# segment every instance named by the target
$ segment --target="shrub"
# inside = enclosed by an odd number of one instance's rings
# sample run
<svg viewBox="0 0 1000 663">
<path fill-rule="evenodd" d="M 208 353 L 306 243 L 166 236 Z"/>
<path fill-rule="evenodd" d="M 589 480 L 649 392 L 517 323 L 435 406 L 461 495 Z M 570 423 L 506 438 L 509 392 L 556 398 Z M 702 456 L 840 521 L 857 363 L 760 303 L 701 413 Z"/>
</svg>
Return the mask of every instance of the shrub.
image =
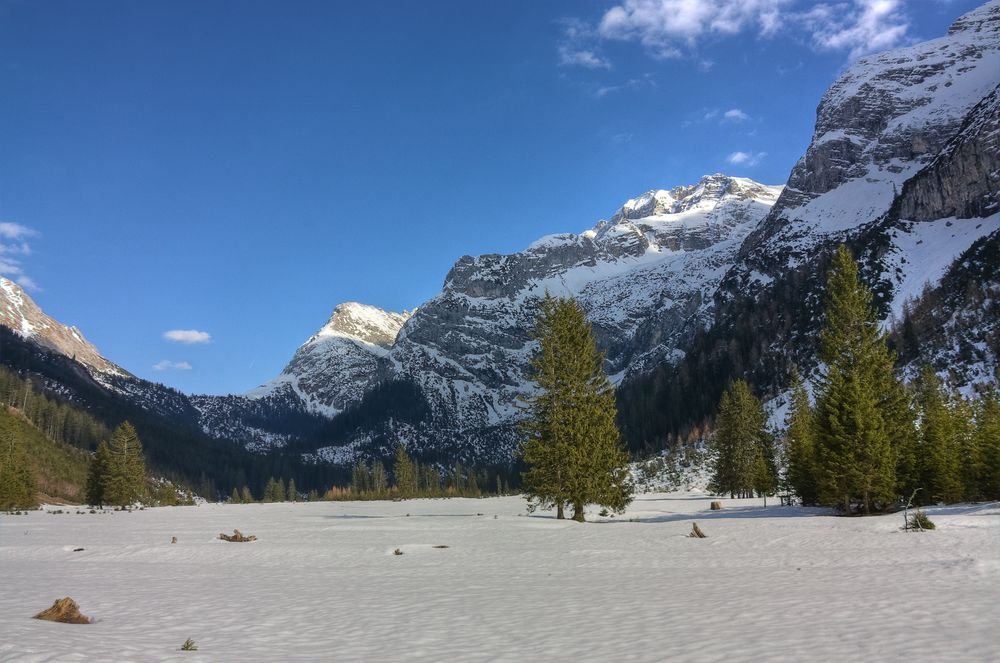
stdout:
<svg viewBox="0 0 1000 663">
<path fill-rule="evenodd" d="M 936 527 L 926 514 L 919 510 L 918 510 L 909 516 L 907 523 L 907 529 L 926 530 L 934 530 Z"/>
</svg>

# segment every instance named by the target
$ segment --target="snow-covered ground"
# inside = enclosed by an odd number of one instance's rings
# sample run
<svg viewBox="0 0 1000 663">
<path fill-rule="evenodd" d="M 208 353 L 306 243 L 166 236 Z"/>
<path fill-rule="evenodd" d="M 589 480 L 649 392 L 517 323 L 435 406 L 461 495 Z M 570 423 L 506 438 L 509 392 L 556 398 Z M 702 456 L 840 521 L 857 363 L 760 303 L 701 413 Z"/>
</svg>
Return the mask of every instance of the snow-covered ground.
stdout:
<svg viewBox="0 0 1000 663">
<path fill-rule="evenodd" d="M 845 519 L 795 507 L 759 507 L 760 501 L 723 500 L 725 510 L 712 513 L 705 495 L 676 493 L 641 495 L 626 516 L 585 524 L 553 520 L 550 514 L 527 515 L 520 498 L 179 507 L 110 514 L 0 516 L 0 660 L 9 663 L 28 661 L 679 661 L 776 662 L 827 661 L 1000 661 L 1000 503 L 928 509 L 939 529 L 923 533 L 901 533 L 901 515 Z M 65 595 L 73 597 L 95 624 L 71 625 L 32 620 L 31 616 Z M 215 538 L 236 528 L 260 538 L 255 543 L 226 543 Z M 709 539 L 685 538 L 696 520 Z M 187 637 L 198 643 L 197 652 L 177 651 Z"/>
</svg>

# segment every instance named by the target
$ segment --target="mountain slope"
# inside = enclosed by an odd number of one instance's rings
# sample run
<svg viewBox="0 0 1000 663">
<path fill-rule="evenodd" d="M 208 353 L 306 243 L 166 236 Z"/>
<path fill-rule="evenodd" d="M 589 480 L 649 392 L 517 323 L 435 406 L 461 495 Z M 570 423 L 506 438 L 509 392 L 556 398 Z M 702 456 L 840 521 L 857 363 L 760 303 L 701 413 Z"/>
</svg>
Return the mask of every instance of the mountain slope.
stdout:
<svg viewBox="0 0 1000 663">
<path fill-rule="evenodd" d="M 995 0 L 960 18 L 943 38 L 861 59 L 846 71 L 821 99 L 812 143 L 793 170 L 785 190 L 765 220 L 744 242 L 736 261 L 720 285 L 712 324 L 684 347 L 681 361 L 663 366 L 627 385 L 619 394 L 624 428 L 633 446 L 656 445 L 667 436 L 712 415 L 724 384 L 733 377 L 748 377 L 762 392 L 778 395 L 786 388 L 789 370 L 796 365 L 807 373 L 815 367 L 816 333 L 821 322 L 823 291 L 828 257 L 837 243 L 846 243 L 862 263 L 862 273 L 873 289 L 887 329 L 899 324 L 907 303 L 940 281 L 970 247 L 997 235 L 1000 220 L 998 211 L 997 86 L 1000 81 L 1000 3 Z M 996 381 L 996 352 L 983 352 L 985 363 L 964 378 L 990 382 Z M 944 356 L 929 348 L 903 356 L 909 363 Z M 940 316 L 962 315 L 946 305 Z"/>
</svg>

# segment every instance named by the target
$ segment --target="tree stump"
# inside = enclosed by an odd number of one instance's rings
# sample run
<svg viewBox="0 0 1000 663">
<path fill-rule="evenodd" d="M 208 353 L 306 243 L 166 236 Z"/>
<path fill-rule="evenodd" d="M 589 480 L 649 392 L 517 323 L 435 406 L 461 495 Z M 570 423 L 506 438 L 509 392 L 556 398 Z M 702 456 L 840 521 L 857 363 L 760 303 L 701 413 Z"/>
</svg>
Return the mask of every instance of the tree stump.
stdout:
<svg viewBox="0 0 1000 663">
<path fill-rule="evenodd" d="M 690 534 L 689 533 L 689 538 L 707 538 L 707 535 L 703 533 L 701 529 L 698 527 L 697 523 L 692 523 L 692 530 Z"/>
<path fill-rule="evenodd" d="M 710 507 L 711 510 L 721 510 L 722 506 L 721 501 L 712 501 Z"/>
<path fill-rule="evenodd" d="M 35 615 L 35 619 L 74 624 L 88 624 L 92 621 L 87 617 L 80 613 L 77 603 L 68 596 L 62 599 L 56 600 L 50 608 Z"/>
</svg>

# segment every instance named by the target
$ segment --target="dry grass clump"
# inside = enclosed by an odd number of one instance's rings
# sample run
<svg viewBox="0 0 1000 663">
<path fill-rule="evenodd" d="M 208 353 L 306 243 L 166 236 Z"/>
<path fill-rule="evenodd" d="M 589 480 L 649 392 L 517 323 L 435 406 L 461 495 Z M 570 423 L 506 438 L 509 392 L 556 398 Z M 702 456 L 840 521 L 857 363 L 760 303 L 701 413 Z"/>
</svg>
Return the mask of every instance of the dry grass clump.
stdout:
<svg viewBox="0 0 1000 663">
<path fill-rule="evenodd" d="M 50 608 L 43 611 L 34 616 L 35 619 L 74 624 L 90 624 L 91 620 L 80 612 L 78 604 L 71 597 L 67 597 L 56 600 Z"/>
</svg>

